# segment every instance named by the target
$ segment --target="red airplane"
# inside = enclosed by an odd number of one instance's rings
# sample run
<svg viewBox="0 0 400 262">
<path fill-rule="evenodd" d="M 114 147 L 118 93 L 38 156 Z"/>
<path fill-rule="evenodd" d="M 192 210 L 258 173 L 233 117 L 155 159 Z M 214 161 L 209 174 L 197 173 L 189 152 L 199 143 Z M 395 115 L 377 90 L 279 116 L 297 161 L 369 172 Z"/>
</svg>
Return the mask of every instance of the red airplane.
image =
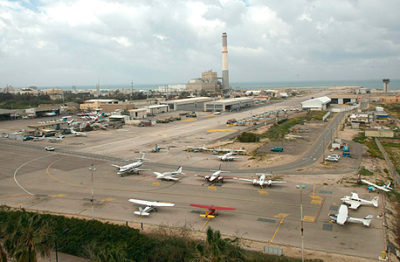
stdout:
<svg viewBox="0 0 400 262">
<path fill-rule="evenodd" d="M 217 210 L 235 210 L 235 208 L 225 207 L 221 207 L 210 205 L 212 206 L 204 205 L 191 204 L 189 205 L 194 207 L 206 209 L 205 214 L 201 214 L 200 217 L 209 218 L 214 218 L 217 214 Z"/>
</svg>

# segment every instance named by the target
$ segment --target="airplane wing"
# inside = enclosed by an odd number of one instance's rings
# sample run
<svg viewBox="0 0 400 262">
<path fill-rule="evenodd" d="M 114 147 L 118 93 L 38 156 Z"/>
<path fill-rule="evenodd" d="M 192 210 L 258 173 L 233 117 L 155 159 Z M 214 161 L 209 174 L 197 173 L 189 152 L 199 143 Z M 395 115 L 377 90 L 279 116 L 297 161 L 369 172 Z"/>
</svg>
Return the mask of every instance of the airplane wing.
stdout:
<svg viewBox="0 0 400 262">
<path fill-rule="evenodd" d="M 226 207 L 210 206 L 206 205 L 190 204 L 190 206 L 206 209 L 224 210 L 235 210 L 235 208 Z"/>
<path fill-rule="evenodd" d="M 238 180 L 242 181 L 253 182 L 253 179 L 238 178 L 237 178 L 236 177 L 232 178 Z"/>
<path fill-rule="evenodd" d="M 113 164 L 111 165 L 118 168 L 120 168 L 122 167 L 117 165 Z"/>
<path fill-rule="evenodd" d="M 349 204 L 350 202 L 350 207 L 348 208 L 352 209 L 356 209 L 361 205 L 360 202 L 356 201 L 350 201 Z"/>
<path fill-rule="evenodd" d="M 154 201 L 150 201 L 135 199 L 129 199 L 129 202 L 136 203 L 134 204 L 144 205 L 149 207 L 156 206 L 162 206 L 169 207 L 167 206 L 172 206 L 176 205 L 174 203 L 170 203 Z"/>
<path fill-rule="evenodd" d="M 279 184 L 288 183 L 286 181 L 271 181 L 271 184 Z"/>
<path fill-rule="evenodd" d="M 350 194 L 352 194 L 351 197 L 353 199 L 359 199 L 358 194 L 353 192 Z"/>
<path fill-rule="evenodd" d="M 346 205 L 341 205 L 339 209 L 339 211 L 337 217 L 337 224 L 342 225 L 346 222 L 348 215 L 348 209 Z"/>
<path fill-rule="evenodd" d="M 171 176 L 165 176 L 164 179 L 172 180 L 177 181 L 179 180 L 179 178 Z"/>
<path fill-rule="evenodd" d="M 163 174 L 158 172 L 153 172 L 155 175 L 159 176 L 163 176 Z"/>
</svg>

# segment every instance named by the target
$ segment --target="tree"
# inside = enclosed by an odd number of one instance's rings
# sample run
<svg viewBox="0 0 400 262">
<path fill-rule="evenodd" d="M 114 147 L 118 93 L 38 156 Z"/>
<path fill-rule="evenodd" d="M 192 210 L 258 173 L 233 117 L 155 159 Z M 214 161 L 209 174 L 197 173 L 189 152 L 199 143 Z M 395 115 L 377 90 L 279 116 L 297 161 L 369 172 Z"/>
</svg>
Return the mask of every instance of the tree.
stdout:
<svg viewBox="0 0 400 262">
<path fill-rule="evenodd" d="M 5 247 L 9 254 L 18 262 L 37 262 L 37 253 L 45 257 L 49 256 L 54 243 L 52 233 L 49 225 L 41 220 L 39 214 L 29 214 L 23 209 L 22 214 L 18 212 L 8 220 L 5 229 Z"/>
</svg>

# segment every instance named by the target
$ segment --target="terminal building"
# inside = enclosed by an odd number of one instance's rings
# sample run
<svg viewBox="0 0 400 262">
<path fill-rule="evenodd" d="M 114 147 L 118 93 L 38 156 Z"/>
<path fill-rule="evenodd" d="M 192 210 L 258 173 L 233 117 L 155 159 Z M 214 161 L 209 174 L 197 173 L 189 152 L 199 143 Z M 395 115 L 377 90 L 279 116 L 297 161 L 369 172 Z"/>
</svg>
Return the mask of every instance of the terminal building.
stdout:
<svg viewBox="0 0 400 262">
<path fill-rule="evenodd" d="M 213 100 L 213 98 L 207 97 L 194 97 L 196 98 L 191 98 L 175 100 L 169 100 L 160 102 L 161 105 L 168 105 L 169 110 L 172 111 L 176 111 L 180 110 L 187 111 L 203 111 L 204 107 L 204 103 L 208 102 Z"/>
<path fill-rule="evenodd" d="M 223 112 L 228 111 L 230 111 L 228 112 L 241 110 L 241 109 L 250 107 L 253 105 L 254 101 L 252 97 L 239 97 L 241 98 L 224 99 L 215 101 L 207 102 L 204 105 L 204 111 L 209 112 Z"/>
</svg>

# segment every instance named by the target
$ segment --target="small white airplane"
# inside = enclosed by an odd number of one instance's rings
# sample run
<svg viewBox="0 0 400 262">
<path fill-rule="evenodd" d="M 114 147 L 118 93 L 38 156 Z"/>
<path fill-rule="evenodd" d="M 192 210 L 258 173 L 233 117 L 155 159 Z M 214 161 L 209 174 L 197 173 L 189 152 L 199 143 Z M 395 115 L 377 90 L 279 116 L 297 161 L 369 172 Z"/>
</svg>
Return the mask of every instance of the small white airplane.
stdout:
<svg viewBox="0 0 400 262">
<path fill-rule="evenodd" d="M 87 137 L 87 134 L 83 132 L 78 132 L 74 130 L 73 129 L 72 127 L 71 129 L 70 129 L 72 134 L 77 137 Z"/>
<path fill-rule="evenodd" d="M 212 151 L 217 153 L 222 152 L 226 152 L 224 153 L 229 152 L 227 153 L 232 152 L 234 154 L 242 153 L 246 152 L 246 150 L 241 148 L 239 149 L 227 149 L 219 147 L 218 149 L 209 149 L 212 150 Z"/>
<path fill-rule="evenodd" d="M 131 173 L 137 173 L 142 170 L 147 170 L 145 169 L 139 169 L 139 168 L 144 162 L 144 160 L 150 160 L 143 157 L 145 157 L 145 153 L 143 153 L 141 158 L 137 158 L 138 161 L 122 166 L 117 165 L 113 164 L 112 166 L 119 168 L 119 169 L 117 172 L 118 175 L 123 176 L 124 174 Z"/>
<path fill-rule="evenodd" d="M 179 178 L 175 176 L 182 174 L 182 166 L 180 166 L 176 171 L 160 173 L 158 172 L 153 172 L 157 177 L 155 178 L 163 180 L 169 180 L 178 181 L 179 179 Z"/>
<path fill-rule="evenodd" d="M 212 183 L 219 182 L 223 183 L 224 177 L 220 175 L 222 174 L 220 173 L 227 173 L 231 171 L 225 171 L 221 170 L 221 166 L 220 164 L 219 170 L 209 170 L 213 172 L 213 174 L 211 175 L 200 175 L 196 174 L 195 176 L 198 176 L 202 177 L 208 182 Z"/>
<path fill-rule="evenodd" d="M 285 181 L 275 181 L 270 179 L 266 180 L 266 176 L 272 176 L 272 174 L 268 174 L 260 173 L 262 174 L 257 174 L 259 177 L 259 179 L 253 179 L 237 178 L 233 178 L 237 180 L 250 182 L 254 185 L 258 185 L 262 188 L 265 186 L 270 186 L 274 184 L 282 184 L 287 182 Z"/>
<path fill-rule="evenodd" d="M 361 205 L 367 205 L 371 206 L 378 207 L 378 196 L 374 197 L 371 201 L 359 198 L 357 193 L 353 193 L 352 191 L 351 196 L 346 196 L 342 198 L 341 199 L 342 202 L 351 206 L 348 207 L 351 209 L 356 209 Z"/>
<path fill-rule="evenodd" d="M 218 156 L 218 159 L 221 161 L 234 161 L 236 159 L 240 159 L 240 157 L 238 157 L 232 156 L 235 154 L 232 152 L 228 152 L 230 153 L 227 153 L 221 156 Z"/>
<path fill-rule="evenodd" d="M 382 186 L 379 186 L 375 184 L 364 179 L 361 179 L 360 175 L 359 174 L 358 180 L 365 184 L 369 185 L 368 190 L 371 191 L 376 191 L 376 189 L 378 189 L 387 192 L 391 192 L 392 188 L 392 182 L 390 182 L 386 185 Z"/>
<path fill-rule="evenodd" d="M 43 136 L 39 137 L 34 137 L 32 141 L 41 141 L 45 139 L 46 138 L 44 134 Z"/>
<path fill-rule="evenodd" d="M 61 142 L 63 140 L 64 136 L 65 135 L 59 135 L 61 136 L 50 138 L 49 137 L 49 142 L 56 143 L 57 142 Z"/>
<path fill-rule="evenodd" d="M 140 211 L 134 211 L 134 214 L 141 216 L 149 216 L 151 211 L 155 210 L 157 211 L 156 207 L 168 207 L 175 206 L 175 204 L 174 203 L 170 203 L 154 201 L 150 201 L 135 199 L 129 199 L 129 203 L 130 202 L 140 205 L 139 210 Z M 144 206 L 145 206 L 145 208 L 141 207 Z"/>
<path fill-rule="evenodd" d="M 202 147 L 188 147 L 188 149 L 193 151 L 194 152 L 210 151 L 213 150 L 206 147 L 205 146 L 204 144 Z"/>
<path fill-rule="evenodd" d="M 339 210 L 338 214 L 330 214 L 329 216 L 332 221 L 335 222 L 340 225 L 344 225 L 346 222 L 357 223 L 363 224 L 364 226 L 369 227 L 372 219 L 374 217 L 371 215 L 369 215 L 364 218 L 355 218 L 348 216 L 348 208 L 346 205 L 342 204 L 339 209 Z"/>
</svg>

